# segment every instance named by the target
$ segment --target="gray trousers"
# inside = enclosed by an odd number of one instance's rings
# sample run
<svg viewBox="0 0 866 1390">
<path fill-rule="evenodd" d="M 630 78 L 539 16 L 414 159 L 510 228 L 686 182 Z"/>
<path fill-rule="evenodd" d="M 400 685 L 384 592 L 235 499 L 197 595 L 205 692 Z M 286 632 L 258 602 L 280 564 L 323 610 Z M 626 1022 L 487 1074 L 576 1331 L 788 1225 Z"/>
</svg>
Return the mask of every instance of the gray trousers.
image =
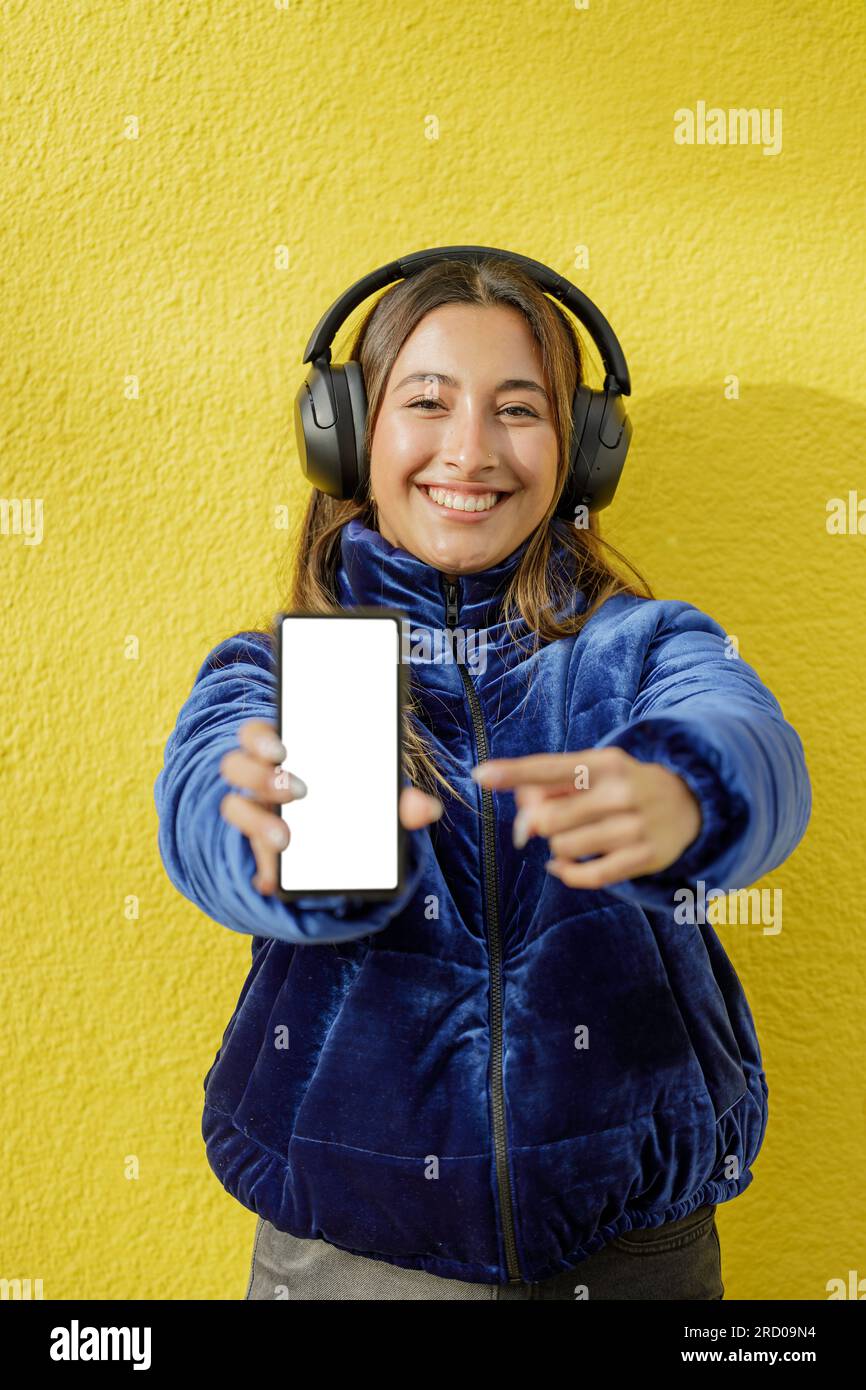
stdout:
<svg viewBox="0 0 866 1390">
<path fill-rule="evenodd" d="M 444 1278 L 419 1270 L 404 1268 L 343 1251 L 321 1239 L 302 1239 L 283 1232 L 260 1218 L 257 1224 L 246 1300 L 482 1300 L 721 1300 L 724 1294 L 719 1240 L 715 1222 L 715 1205 L 705 1205 L 679 1221 L 654 1228 L 632 1230 L 568 1271 L 536 1283 L 491 1285 Z"/>
</svg>

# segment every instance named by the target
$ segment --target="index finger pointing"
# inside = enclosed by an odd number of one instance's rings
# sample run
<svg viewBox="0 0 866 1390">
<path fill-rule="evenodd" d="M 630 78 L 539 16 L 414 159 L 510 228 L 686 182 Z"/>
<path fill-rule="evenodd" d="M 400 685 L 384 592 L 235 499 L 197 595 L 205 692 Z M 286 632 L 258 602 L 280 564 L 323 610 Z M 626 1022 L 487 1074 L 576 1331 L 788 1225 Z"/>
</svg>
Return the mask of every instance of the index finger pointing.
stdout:
<svg viewBox="0 0 866 1390">
<path fill-rule="evenodd" d="M 566 753 L 532 755 L 511 759 L 494 759 L 472 768 L 470 774 L 475 781 L 486 787 L 504 789 L 532 783 L 546 786 L 565 785 L 573 787 L 576 770 L 584 765 L 591 774 L 593 765 L 597 766 L 608 750 L 589 749 Z"/>
</svg>

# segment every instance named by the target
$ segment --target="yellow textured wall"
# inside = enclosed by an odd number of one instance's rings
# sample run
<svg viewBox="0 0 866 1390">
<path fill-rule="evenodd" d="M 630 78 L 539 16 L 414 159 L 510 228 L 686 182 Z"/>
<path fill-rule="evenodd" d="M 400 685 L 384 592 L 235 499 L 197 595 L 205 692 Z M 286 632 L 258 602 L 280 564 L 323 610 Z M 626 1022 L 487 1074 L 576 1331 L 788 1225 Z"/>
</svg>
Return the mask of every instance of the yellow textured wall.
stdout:
<svg viewBox="0 0 866 1390">
<path fill-rule="evenodd" d="M 250 940 L 207 920 L 171 888 L 158 858 L 152 789 L 166 739 L 205 653 L 222 637 L 275 613 L 287 536 L 274 523 L 283 504 L 297 517 L 307 492 L 296 468 L 291 409 L 305 340 L 324 309 L 349 282 L 401 252 L 460 242 L 510 248 L 549 263 L 584 287 L 616 327 L 632 370 L 634 445 L 605 533 L 647 573 L 659 596 L 687 599 L 716 616 L 772 689 L 804 741 L 814 786 L 813 822 L 800 849 L 759 887 L 783 889 L 784 928 L 719 927 L 755 1014 L 770 1086 L 770 1125 L 750 1189 L 718 1212 L 727 1298 L 825 1298 L 827 1280 L 865 1270 L 863 1201 L 864 787 L 861 737 L 866 649 L 866 535 L 828 535 L 827 501 L 857 489 L 866 506 L 862 175 L 864 10 L 862 3 L 638 3 L 486 0 L 450 5 L 177 0 L 171 3 L 8 3 L 3 10 L 5 69 L 1 496 L 43 501 L 42 535 L 2 534 L 3 997 L 1 1014 L 4 1093 L 0 1277 L 42 1278 L 45 1298 L 243 1298 L 256 1218 L 226 1195 L 207 1165 L 199 1130 L 203 1080 L 247 972 Z M 674 143 L 674 111 L 698 105 L 782 110 L 782 149 Z"/>
</svg>

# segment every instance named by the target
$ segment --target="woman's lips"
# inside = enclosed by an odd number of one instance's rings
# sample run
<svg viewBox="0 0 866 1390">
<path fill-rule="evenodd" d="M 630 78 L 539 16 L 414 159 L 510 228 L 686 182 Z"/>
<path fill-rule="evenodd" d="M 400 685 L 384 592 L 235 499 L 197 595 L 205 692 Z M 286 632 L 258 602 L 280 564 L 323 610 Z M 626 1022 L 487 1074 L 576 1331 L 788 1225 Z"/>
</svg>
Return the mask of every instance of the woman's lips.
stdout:
<svg viewBox="0 0 866 1390">
<path fill-rule="evenodd" d="M 499 510 L 507 501 L 511 494 L 492 488 L 475 491 L 466 489 L 424 484 L 414 484 L 417 489 L 431 508 L 444 514 L 447 519 L 471 522 L 480 521 Z M 499 499 L 494 506 L 477 511 L 466 511 L 434 501 L 427 492 L 427 486 L 433 486 L 439 491 L 457 493 L 464 497 L 469 496 L 483 497 L 495 492 L 499 492 Z"/>
</svg>

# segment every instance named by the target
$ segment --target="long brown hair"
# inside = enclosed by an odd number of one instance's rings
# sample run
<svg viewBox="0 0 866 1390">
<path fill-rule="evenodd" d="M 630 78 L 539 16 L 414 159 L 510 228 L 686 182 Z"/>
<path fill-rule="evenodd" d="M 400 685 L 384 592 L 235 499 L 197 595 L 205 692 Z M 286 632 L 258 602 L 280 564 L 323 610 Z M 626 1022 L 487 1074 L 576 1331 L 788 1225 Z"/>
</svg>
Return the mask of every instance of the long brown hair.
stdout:
<svg viewBox="0 0 866 1390">
<path fill-rule="evenodd" d="M 368 461 L 377 416 L 394 362 L 405 341 L 427 313 L 444 304 L 509 305 L 523 313 L 540 348 L 545 382 L 553 403 L 553 419 L 559 447 L 555 490 L 546 515 L 539 522 L 502 598 L 502 617 L 513 640 L 523 640 L 512 624 L 519 617 L 538 645 L 576 634 L 608 598 L 621 592 L 652 600 L 650 585 L 632 563 L 601 536 L 597 514 L 590 512 L 586 528 L 554 516 L 570 453 L 572 423 L 571 404 L 576 385 L 584 381 L 584 358 L 579 338 L 568 316 L 516 264 L 490 255 L 473 264 L 457 260 L 441 261 L 387 289 L 365 315 L 349 355 L 361 365 L 368 403 L 365 444 Z M 339 610 L 336 581 L 342 527 L 356 517 L 371 529 L 379 530 L 376 504 L 370 489 L 368 467 L 366 494 L 355 500 L 337 500 L 313 488 L 299 528 L 292 569 L 290 607 L 315 613 Z M 409 667 L 409 701 L 404 720 L 404 765 L 413 783 L 435 794 L 437 786 L 464 800 L 438 768 L 416 717 L 420 710 Z M 550 562 L 554 536 L 561 536 L 566 546 L 567 580 Z M 625 564 L 639 583 L 631 584 L 613 568 L 611 556 Z M 584 592 L 587 601 L 579 613 L 573 611 L 574 589 Z"/>
</svg>

